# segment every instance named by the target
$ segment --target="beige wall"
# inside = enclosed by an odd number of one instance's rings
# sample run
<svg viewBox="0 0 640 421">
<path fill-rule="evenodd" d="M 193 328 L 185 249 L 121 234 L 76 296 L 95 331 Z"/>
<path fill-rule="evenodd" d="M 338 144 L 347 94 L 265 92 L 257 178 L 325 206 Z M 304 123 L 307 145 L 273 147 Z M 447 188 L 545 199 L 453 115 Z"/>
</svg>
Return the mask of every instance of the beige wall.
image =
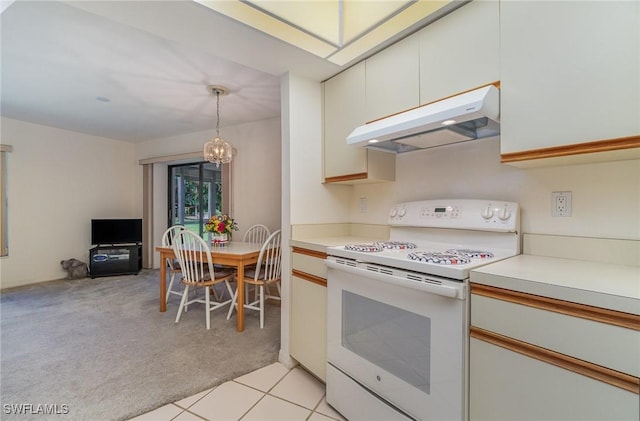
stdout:
<svg viewBox="0 0 640 421">
<path fill-rule="evenodd" d="M 322 184 L 322 145 L 322 92 L 320 83 L 290 76 L 290 99 L 295 106 L 291 107 L 289 118 L 291 134 L 290 139 L 290 155 L 291 221 L 291 225 L 321 223 L 347 222 L 349 218 L 349 198 L 352 190 L 350 186 L 331 184 Z"/>
<path fill-rule="evenodd" d="M 204 143 L 212 136 L 213 132 L 196 133 L 179 137 L 156 140 L 137 145 L 112 139 L 102 138 L 14 120 L 2 117 L 1 134 L 3 143 L 13 145 L 14 149 L 8 158 L 9 234 L 9 256 L 0 258 L 0 287 L 4 288 L 63 278 L 67 274 L 60 268 L 60 261 L 73 257 L 88 263 L 90 243 L 90 219 L 95 218 L 122 217 L 142 217 L 142 168 L 139 164 L 139 159 L 201 150 Z M 222 128 L 221 134 L 239 151 L 233 162 L 232 186 L 235 206 L 232 212 L 240 224 L 239 237 L 252 223 L 264 223 L 272 230 L 280 228 L 281 183 L 280 138 L 280 120 L 276 118 L 237 126 Z M 166 225 L 167 187 L 167 165 L 154 165 L 154 204 L 157 210 L 154 220 L 154 235 L 158 242 Z"/>
<path fill-rule="evenodd" d="M 349 216 L 349 198 L 352 190 L 351 186 L 328 185 L 322 184 L 322 95 L 321 84 L 292 74 L 285 74 L 281 80 L 282 118 L 282 156 L 283 167 L 282 208 L 283 243 L 288 250 L 291 225 L 340 222 L 346 222 Z M 284 253 L 282 261 L 282 290 L 283 302 L 281 308 L 281 347 L 279 361 L 289 366 L 293 363 L 289 355 L 290 285 L 291 262 L 289 253 Z"/>
<path fill-rule="evenodd" d="M 232 161 L 232 189 L 233 201 L 231 213 L 239 225 L 239 231 L 233 235 L 242 238 L 247 228 L 256 223 L 261 223 L 269 227 L 272 231 L 280 228 L 281 206 L 281 150 L 280 119 L 276 118 L 234 126 L 221 127 L 220 135 L 230 143 L 237 152 Z M 214 131 L 206 131 L 145 142 L 136 145 L 136 160 L 201 151 L 204 144 L 214 136 Z M 154 191 L 153 195 L 154 211 L 154 246 L 159 245 L 162 234 L 167 227 L 167 168 L 170 163 L 154 164 Z M 139 165 L 136 172 L 136 195 L 142 197 L 142 169 Z M 142 212 L 142 200 L 136 201 L 137 211 Z M 159 267 L 159 257 L 154 253 L 154 267 Z"/>
<path fill-rule="evenodd" d="M 624 239 L 640 239 L 640 160 L 633 160 L 529 169 L 522 169 L 500 163 L 499 137 L 397 155 L 396 183 L 355 186 L 350 201 L 351 222 L 372 223 L 386 223 L 387 213 L 391 205 L 398 202 L 439 198 L 487 198 L 520 202 L 521 207 L 522 231 L 527 233 Z M 572 217 L 551 217 L 551 191 L 572 191 Z M 359 211 L 359 202 L 362 197 L 367 197 L 368 206 L 366 214 Z"/>
<path fill-rule="evenodd" d="M 1 122 L 1 142 L 15 146 L 9 157 L 7 168 L 8 172 L 9 256 L 0 258 L 1 287 L 5 288 L 66 277 L 66 273 L 60 267 L 60 260 L 74 258 L 88 262 L 90 243 L 90 219 L 95 218 L 124 217 L 140 217 L 135 205 L 134 175 L 135 171 L 134 146 L 130 143 L 87 135 L 19 121 L 2 117 Z"/>
</svg>

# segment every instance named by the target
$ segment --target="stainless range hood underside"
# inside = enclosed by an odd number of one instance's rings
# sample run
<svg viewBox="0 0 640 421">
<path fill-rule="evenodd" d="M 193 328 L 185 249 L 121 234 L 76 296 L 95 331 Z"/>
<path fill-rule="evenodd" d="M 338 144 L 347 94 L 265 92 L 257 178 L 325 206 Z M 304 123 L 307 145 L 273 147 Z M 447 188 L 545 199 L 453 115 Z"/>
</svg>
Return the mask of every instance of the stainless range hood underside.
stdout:
<svg viewBox="0 0 640 421">
<path fill-rule="evenodd" d="M 347 143 L 350 144 L 400 153 L 423 149 L 499 135 L 499 91 L 494 85 L 490 85 L 379 120 L 356 128 L 347 138 Z"/>
</svg>

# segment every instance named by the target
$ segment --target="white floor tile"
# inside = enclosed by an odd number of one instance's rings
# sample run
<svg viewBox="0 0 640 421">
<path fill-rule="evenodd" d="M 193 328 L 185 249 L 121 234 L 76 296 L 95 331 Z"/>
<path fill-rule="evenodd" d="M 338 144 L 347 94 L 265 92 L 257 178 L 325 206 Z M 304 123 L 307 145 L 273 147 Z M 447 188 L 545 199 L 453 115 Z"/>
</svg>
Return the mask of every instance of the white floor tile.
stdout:
<svg viewBox="0 0 640 421">
<path fill-rule="evenodd" d="M 325 396 L 315 410 L 315 411 L 337 420 L 346 420 L 341 415 L 330 406 L 328 404 L 326 401 L 326 396 Z"/>
<path fill-rule="evenodd" d="M 334 421 L 334 419 L 321 414 L 316 412 L 314 412 L 308 419 L 308 421 Z"/>
<path fill-rule="evenodd" d="M 174 403 L 182 408 L 183 408 L 187 409 L 200 399 L 210 392 L 210 391 L 214 389 L 209 389 L 204 391 L 178 401 Z"/>
<path fill-rule="evenodd" d="M 325 387 L 321 382 L 301 368 L 297 367 L 289 372 L 270 392 L 270 394 L 279 397 L 310 409 L 314 409 L 325 394 Z"/>
<path fill-rule="evenodd" d="M 312 411 L 301 407 L 269 395 L 266 395 L 258 404 L 249 411 L 246 416 L 242 418 L 242 421 L 305 421 Z"/>
<path fill-rule="evenodd" d="M 171 421 L 203 421 L 203 418 L 197 416 L 191 413 L 184 411 L 186 412 L 183 412 Z"/>
<path fill-rule="evenodd" d="M 257 402 L 265 395 L 265 394 L 251 388 L 231 381 L 222 384 L 213 390 L 189 408 L 190 411 L 211 421 L 223 421 L 238 420 L 244 414 Z"/>
<path fill-rule="evenodd" d="M 235 379 L 235 381 L 255 388 L 262 391 L 267 392 L 279 381 L 287 374 L 289 370 L 285 366 L 279 362 L 275 363 Z"/>
<path fill-rule="evenodd" d="M 169 404 L 154 410 L 131 419 L 130 421 L 170 421 L 184 410 L 178 407 L 173 404 Z"/>
</svg>

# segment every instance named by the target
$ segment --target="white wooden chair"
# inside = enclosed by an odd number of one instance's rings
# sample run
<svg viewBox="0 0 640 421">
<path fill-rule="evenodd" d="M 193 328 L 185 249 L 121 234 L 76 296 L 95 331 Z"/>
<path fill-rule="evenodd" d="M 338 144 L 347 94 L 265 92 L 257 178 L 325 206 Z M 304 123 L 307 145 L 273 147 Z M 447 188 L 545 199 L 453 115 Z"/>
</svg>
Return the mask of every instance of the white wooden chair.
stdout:
<svg viewBox="0 0 640 421">
<path fill-rule="evenodd" d="M 167 288 L 166 299 L 166 303 L 168 303 L 171 294 L 176 295 L 181 297 L 183 293 L 183 288 L 181 287 L 173 289 L 173 286 L 176 276 L 182 272 L 177 259 L 167 259 L 168 272 L 170 275 L 170 280 Z M 183 225 L 175 225 L 168 228 L 163 234 L 161 241 L 161 247 L 172 247 L 176 234 L 186 229 Z"/>
<path fill-rule="evenodd" d="M 256 224 L 251 226 L 244 235 L 243 240 L 245 242 L 250 242 L 263 244 L 269 236 L 271 234 L 269 229 L 264 225 L 260 224 Z"/>
<path fill-rule="evenodd" d="M 250 310 L 255 310 L 260 312 L 260 328 L 264 328 L 264 303 L 265 299 L 270 299 L 281 300 L 280 294 L 281 268 L 281 230 L 277 230 L 268 237 L 261 248 L 256 266 L 245 271 L 244 281 L 246 285 L 253 285 L 257 287 L 259 297 L 252 302 L 248 302 L 244 304 L 244 308 Z M 237 309 L 237 288 L 233 297 L 233 302 L 227 315 L 227 321 L 231 316 L 234 309 Z M 267 286 L 275 284 L 277 288 L 278 296 L 265 294 Z"/>
<path fill-rule="evenodd" d="M 205 303 L 206 328 L 210 330 L 210 314 L 213 310 L 232 304 L 232 298 L 225 301 L 211 301 L 210 296 L 211 290 L 216 284 L 224 283 L 229 294 L 229 298 L 234 296 L 229 282 L 235 275 L 232 270 L 219 269 L 214 271 L 214 267 L 209 246 L 203 239 L 196 234 L 188 230 L 183 230 L 176 235 L 172 247 L 181 267 L 184 289 L 175 322 L 179 323 L 183 308 L 193 303 Z M 188 300 L 189 287 L 203 287 L 205 297 Z"/>
<path fill-rule="evenodd" d="M 249 242 L 263 244 L 270 235 L 270 230 L 265 225 L 261 224 L 255 224 L 248 229 L 244 235 L 243 240 L 245 242 Z M 245 302 L 249 302 L 249 295 L 250 289 L 248 284 L 246 289 L 245 287 Z M 256 300 L 258 297 L 258 293 L 256 288 L 254 296 Z M 252 265 L 247 267 L 248 269 L 256 266 Z"/>
</svg>

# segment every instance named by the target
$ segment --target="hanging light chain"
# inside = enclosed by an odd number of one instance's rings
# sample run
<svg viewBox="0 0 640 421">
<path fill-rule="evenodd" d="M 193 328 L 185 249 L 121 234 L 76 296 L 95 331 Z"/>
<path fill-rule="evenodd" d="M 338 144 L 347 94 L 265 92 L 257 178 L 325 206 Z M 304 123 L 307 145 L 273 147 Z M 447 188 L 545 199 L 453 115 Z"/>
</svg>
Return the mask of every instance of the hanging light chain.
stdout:
<svg viewBox="0 0 640 421">
<path fill-rule="evenodd" d="M 220 94 L 224 95 L 229 92 L 225 88 L 214 86 L 209 87 L 211 93 L 216 93 L 216 137 L 204 145 L 204 157 L 207 161 L 215 163 L 218 168 L 221 163 L 229 163 L 232 159 L 232 149 L 231 145 L 220 137 Z"/>
<path fill-rule="evenodd" d="M 216 137 L 220 137 L 219 133 L 220 115 L 219 98 L 220 100 L 220 90 L 218 89 L 216 89 L 216 104 L 217 114 L 216 133 Z"/>
</svg>

